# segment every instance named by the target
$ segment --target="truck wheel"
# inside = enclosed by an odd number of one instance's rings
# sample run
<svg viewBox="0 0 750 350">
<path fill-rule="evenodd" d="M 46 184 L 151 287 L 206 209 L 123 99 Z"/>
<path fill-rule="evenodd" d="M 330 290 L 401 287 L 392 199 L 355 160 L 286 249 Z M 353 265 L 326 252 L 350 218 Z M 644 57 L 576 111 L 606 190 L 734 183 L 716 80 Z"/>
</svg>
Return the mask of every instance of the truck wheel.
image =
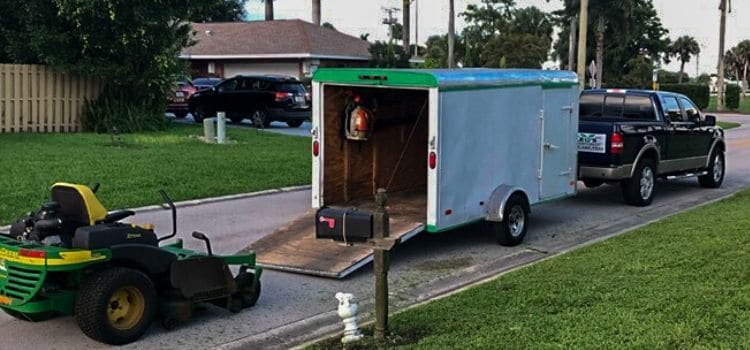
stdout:
<svg viewBox="0 0 750 350">
<path fill-rule="evenodd" d="M 203 123 L 204 119 L 210 118 L 214 116 L 214 112 L 212 111 L 207 107 L 202 105 L 198 105 L 192 113 L 194 121 L 197 123 Z"/>
<path fill-rule="evenodd" d="M 496 237 L 498 244 L 505 246 L 514 246 L 520 244 L 523 240 L 527 232 L 529 221 L 528 217 L 529 211 L 528 204 L 523 196 L 515 194 L 510 197 L 506 203 L 503 213 L 503 222 L 490 222 L 492 230 Z"/>
<path fill-rule="evenodd" d="M 267 111 L 263 108 L 258 108 L 253 112 L 252 117 L 252 121 L 253 125 L 257 128 L 266 128 L 270 126 L 271 121 Z"/>
<path fill-rule="evenodd" d="M 233 124 L 237 124 L 237 125 L 241 124 L 244 119 L 245 119 L 243 115 L 239 114 L 232 114 L 231 116 L 230 114 L 230 119 Z"/>
<path fill-rule="evenodd" d="M 2 308 L 5 313 L 15 318 L 23 321 L 32 322 L 39 322 L 47 320 L 54 317 L 58 314 L 52 311 L 35 313 L 25 313 L 9 309 Z"/>
<path fill-rule="evenodd" d="M 287 125 L 292 128 L 296 128 L 300 127 L 303 123 L 305 121 L 301 120 L 291 120 L 286 122 Z"/>
<path fill-rule="evenodd" d="M 725 169 L 725 157 L 724 152 L 720 150 L 716 150 L 712 155 L 711 161 L 707 170 L 707 174 L 698 178 L 700 185 L 707 188 L 718 188 L 722 185 L 724 177 Z"/>
<path fill-rule="evenodd" d="M 174 112 L 175 118 L 178 119 L 183 119 L 187 116 L 187 112 L 186 112 L 180 111 L 182 112 Z"/>
<path fill-rule="evenodd" d="M 254 306 L 257 302 L 259 298 L 261 290 L 261 285 L 259 280 L 256 284 L 254 273 L 242 272 L 236 276 L 235 281 L 238 289 L 234 297 L 240 300 L 242 309 Z"/>
<path fill-rule="evenodd" d="M 653 200 L 655 194 L 656 180 L 656 173 L 654 163 L 651 159 L 644 159 L 637 164 L 632 178 L 623 181 L 621 185 L 623 196 L 626 203 L 635 206 L 648 206 Z"/>
<path fill-rule="evenodd" d="M 88 336 L 97 341 L 113 345 L 121 345 L 135 341 L 143 335 L 150 325 L 156 312 L 156 295 L 153 284 L 149 277 L 137 270 L 127 268 L 113 267 L 96 273 L 87 278 L 81 283 L 75 305 L 74 316 L 79 328 Z"/>
<path fill-rule="evenodd" d="M 590 188 L 595 188 L 600 186 L 605 182 L 601 180 L 592 179 L 588 179 L 590 180 L 583 180 L 585 187 Z"/>
</svg>

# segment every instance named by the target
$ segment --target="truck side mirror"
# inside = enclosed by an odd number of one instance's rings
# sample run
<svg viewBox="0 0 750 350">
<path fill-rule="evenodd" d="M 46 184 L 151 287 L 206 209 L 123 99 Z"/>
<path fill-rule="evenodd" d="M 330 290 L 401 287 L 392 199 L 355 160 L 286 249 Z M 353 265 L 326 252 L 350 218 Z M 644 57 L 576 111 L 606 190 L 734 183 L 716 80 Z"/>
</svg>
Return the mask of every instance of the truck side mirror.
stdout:
<svg viewBox="0 0 750 350">
<path fill-rule="evenodd" d="M 705 115 L 704 121 L 704 125 L 709 126 L 716 126 L 716 116 L 714 115 Z"/>
</svg>

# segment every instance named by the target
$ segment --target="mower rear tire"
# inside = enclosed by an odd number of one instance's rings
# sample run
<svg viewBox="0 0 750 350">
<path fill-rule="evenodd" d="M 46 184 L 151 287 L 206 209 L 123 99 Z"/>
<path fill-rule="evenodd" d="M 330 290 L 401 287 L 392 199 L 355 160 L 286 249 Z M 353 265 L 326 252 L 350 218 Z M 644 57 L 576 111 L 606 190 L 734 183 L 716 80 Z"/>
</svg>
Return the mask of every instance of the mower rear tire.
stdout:
<svg viewBox="0 0 750 350">
<path fill-rule="evenodd" d="M 242 272 L 235 277 L 235 281 L 237 286 L 237 291 L 234 297 L 240 300 L 242 308 L 248 308 L 254 306 L 258 301 L 261 291 L 260 279 L 256 283 L 254 273 L 246 272 Z"/>
<path fill-rule="evenodd" d="M 138 270 L 120 267 L 115 267 L 97 272 L 85 279 L 81 284 L 75 306 L 74 317 L 81 330 L 89 337 L 100 342 L 113 345 L 120 345 L 132 342 L 141 337 L 149 327 L 157 310 L 157 298 L 153 282 L 148 276 Z"/>
<path fill-rule="evenodd" d="M 43 321 L 48 320 L 58 315 L 56 312 L 48 311 L 50 312 L 29 313 L 25 313 L 13 310 L 3 308 L 3 311 L 7 314 L 15 318 L 23 321 L 32 322 L 39 322 Z"/>
</svg>

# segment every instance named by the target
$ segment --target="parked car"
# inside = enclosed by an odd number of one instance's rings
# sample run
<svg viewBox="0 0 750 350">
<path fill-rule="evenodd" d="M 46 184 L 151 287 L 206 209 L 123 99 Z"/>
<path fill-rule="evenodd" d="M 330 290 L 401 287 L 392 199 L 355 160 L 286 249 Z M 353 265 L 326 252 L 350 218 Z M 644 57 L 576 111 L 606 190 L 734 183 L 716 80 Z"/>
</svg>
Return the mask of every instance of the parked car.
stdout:
<svg viewBox="0 0 750 350">
<path fill-rule="evenodd" d="M 224 111 L 233 123 L 240 123 L 247 118 L 251 119 L 255 127 L 262 128 L 268 127 L 272 121 L 280 121 L 285 122 L 291 127 L 299 127 L 303 122 L 311 117 L 311 104 L 310 97 L 301 82 L 294 78 L 275 76 L 236 76 L 222 82 L 211 89 L 198 92 L 189 100 L 190 110 L 196 122 L 201 123 L 204 119 L 215 116 L 217 111 Z"/>
<path fill-rule="evenodd" d="M 191 80 L 186 78 L 181 78 L 175 82 L 175 84 L 168 97 L 168 103 L 166 112 L 174 114 L 177 119 L 185 118 L 189 110 L 189 105 L 187 101 L 198 91 L 197 89 Z"/>
<path fill-rule="evenodd" d="M 587 187 L 596 187 L 605 182 L 620 182 L 625 203 L 638 206 L 647 206 L 652 202 L 658 178 L 670 178 L 690 176 L 697 176 L 702 187 L 719 188 L 723 181 L 726 161 L 725 152 L 724 131 L 716 125 L 716 116 L 704 115 L 687 96 L 669 92 L 613 89 L 584 91 L 580 98 L 580 116 L 578 140 L 578 176 Z"/>
<path fill-rule="evenodd" d="M 197 90 L 200 91 L 209 89 L 217 85 L 223 81 L 223 79 L 222 78 L 214 77 L 198 77 L 200 78 L 196 78 L 192 81 Z"/>
</svg>

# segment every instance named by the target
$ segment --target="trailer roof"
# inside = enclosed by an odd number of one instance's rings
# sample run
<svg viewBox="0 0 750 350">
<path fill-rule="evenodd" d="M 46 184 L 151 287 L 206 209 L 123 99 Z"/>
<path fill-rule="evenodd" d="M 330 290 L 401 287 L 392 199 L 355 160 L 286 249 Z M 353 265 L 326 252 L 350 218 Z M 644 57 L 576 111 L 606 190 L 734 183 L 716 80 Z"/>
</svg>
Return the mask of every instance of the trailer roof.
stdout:
<svg viewBox="0 0 750 350">
<path fill-rule="evenodd" d="M 379 69 L 357 68 L 320 68 L 314 73 L 313 80 L 318 82 L 357 85 L 378 85 L 382 86 L 438 88 L 442 90 L 463 90 L 505 87 L 528 86 L 541 86 L 545 88 L 568 87 L 578 84 L 577 74 L 569 71 L 526 69 L 493 69 L 479 68 L 457 69 Z"/>
</svg>

